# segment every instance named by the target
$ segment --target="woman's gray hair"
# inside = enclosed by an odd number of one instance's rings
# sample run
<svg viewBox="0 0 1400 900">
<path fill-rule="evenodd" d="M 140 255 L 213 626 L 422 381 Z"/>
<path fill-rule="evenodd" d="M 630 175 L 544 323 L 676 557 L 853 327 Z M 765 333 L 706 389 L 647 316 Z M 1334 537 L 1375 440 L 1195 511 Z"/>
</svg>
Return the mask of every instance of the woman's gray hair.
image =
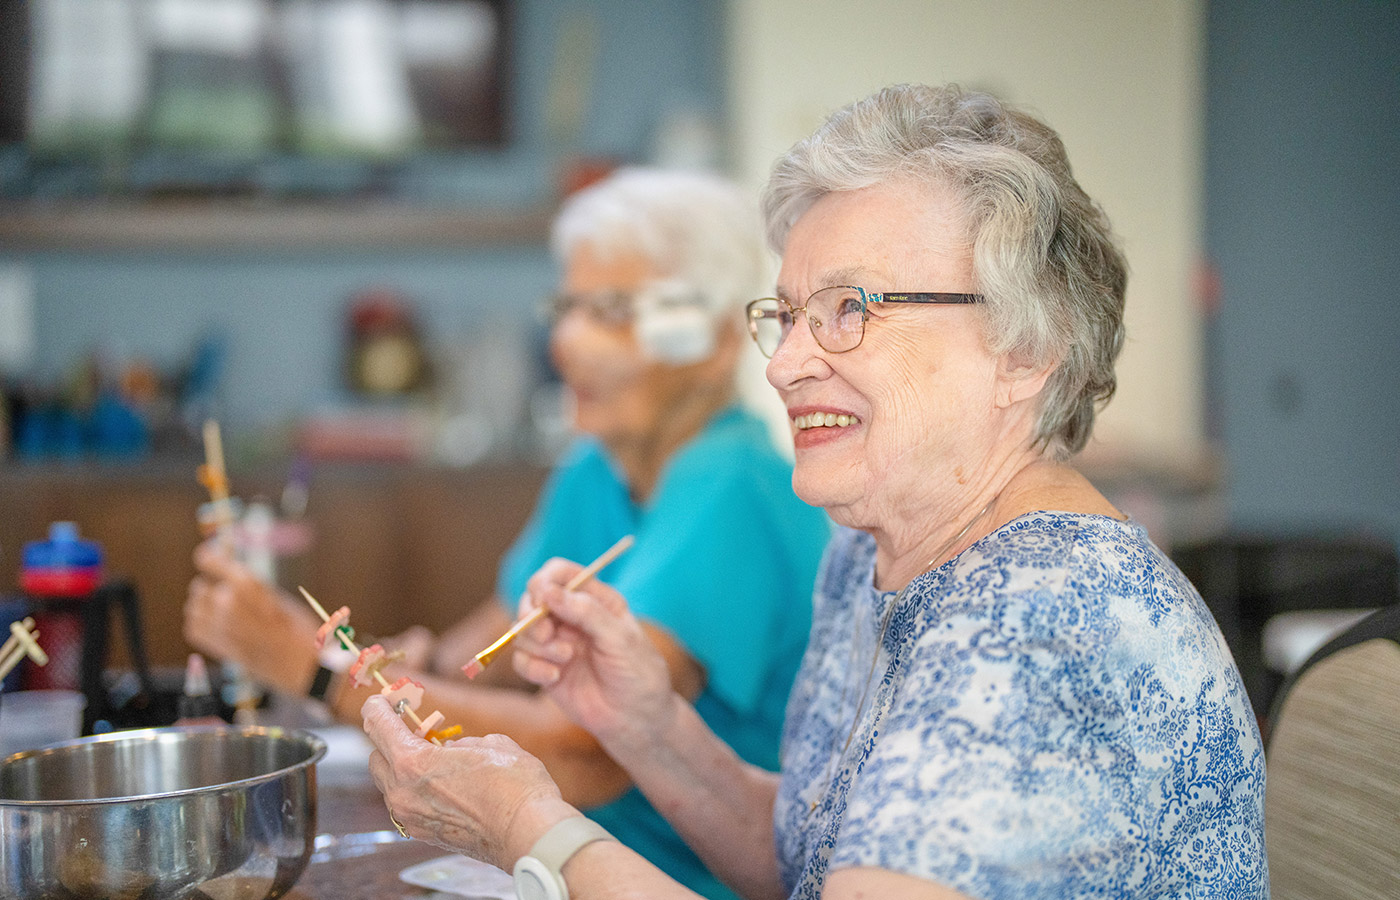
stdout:
<svg viewBox="0 0 1400 900">
<path fill-rule="evenodd" d="M 1057 363 L 1043 392 L 1036 430 L 1036 442 L 1057 458 L 1066 458 L 1082 449 L 1091 434 L 1097 408 L 1108 401 L 1117 386 L 1114 365 L 1124 339 L 1123 313 L 1127 268 L 1106 216 L 1074 179 L 1061 139 L 1047 124 L 986 94 L 950 86 L 895 85 L 840 110 L 777 162 L 764 195 L 763 208 L 770 245 L 781 253 L 792 225 L 823 195 L 907 179 L 949 186 L 958 198 L 973 246 L 975 290 L 984 295 L 985 336 L 990 350 L 1036 367 Z M 900 290 L 928 290 L 924 285 L 896 285 Z"/>
<path fill-rule="evenodd" d="M 771 261 L 763 242 L 757 206 L 749 194 L 721 176 L 701 172 L 626 167 L 568 197 L 552 225 L 551 250 L 562 263 L 584 243 L 599 255 L 635 253 L 652 263 L 661 277 L 680 282 L 702 295 L 712 317 L 732 319 L 735 328 L 743 325 L 737 311 L 771 284 Z"/>
</svg>

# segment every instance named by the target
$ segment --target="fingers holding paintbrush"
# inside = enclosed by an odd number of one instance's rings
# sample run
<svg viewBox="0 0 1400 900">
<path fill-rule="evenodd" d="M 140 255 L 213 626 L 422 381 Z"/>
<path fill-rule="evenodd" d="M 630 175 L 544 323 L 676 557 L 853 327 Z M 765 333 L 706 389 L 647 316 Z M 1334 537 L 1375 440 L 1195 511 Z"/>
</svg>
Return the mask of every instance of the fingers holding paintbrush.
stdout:
<svg viewBox="0 0 1400 900">
<path fill-rule="evenodd" d="M 532 626 L 548 614 L 548 608 L 542 604 L 513 625 L 509 630 L 462 668 L 469 679 L 474 678 L 492 661 L 497 653 L 511 643 L 519 634 Z M 564 587 L 564 591 L 573 591 L 585 583 L 629 548 L 635 540 L 630 534 L 622 538 L 586 567 L 578 572 Z"/>
</svg>

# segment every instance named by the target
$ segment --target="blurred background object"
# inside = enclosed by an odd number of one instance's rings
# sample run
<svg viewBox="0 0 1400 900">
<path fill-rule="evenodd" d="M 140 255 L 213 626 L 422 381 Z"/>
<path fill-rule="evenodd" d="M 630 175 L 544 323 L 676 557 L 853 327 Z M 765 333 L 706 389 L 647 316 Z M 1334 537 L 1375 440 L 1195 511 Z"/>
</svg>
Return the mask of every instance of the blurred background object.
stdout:
<svg viewBox="0 0 1400 900">
<path fill-rule="evenodd" d="M 101 548 L 94 542 L 80 538 L 76 525 L 70 521 L 51 524 L 48 539 L 26 542 L 22 553 L 20 588 L 37 608 L 36 627 L 43 633 L 45 650 L 49 657 L 47 665 L 29 667 L 25 688 L 77 690 L 80 686 L 84 643 L 84 608 L 103 580 Z"/>
<path fill-rule="evenodd" d="M 285 177 L 320 156 L 361 162 L 359 188 L 367 187 L 375 163 L 421 152 L 501 145 L 507 129 L 505 86 L 509 39 L 508 0 L 92 0 L 35 0 L 0 5 L 0 50 L 13 61 L 0 85 L 0 141 L 24 141 L 20 176 L 6 186 L 22 197 L 116 191 L 175 192 L 277 192 Z M 294 173 L 288 189 L 335 189 L 337 178 L 313 179 L 299 187 Z"/>
<path fill-rule="evenodd" d="M 1172 558 L 1195 584 L 1215 616 L 1238 665 L 1257 716 L 1264 719 L 1272 708 L 1278 687 L 1317 649 L 1356 621 L 1382 607 L 1400 604 L 1400 564 L 1394 543 L 1388 536 L 1354 532 L 1297 534 L 1230 533 L 1199 541 L 1181 542 L 1171 550 Z"/>
<path fill-rule="evenodd" d="M 365 291 L 351 298 L 347 312 L 347 372 L 350 388 L 363 396 L 380 399 L 406 396 L 429 385 L 429 363 L 416 318 L 407 300 L 389 289 L 379 288 Z"/>
</svg>

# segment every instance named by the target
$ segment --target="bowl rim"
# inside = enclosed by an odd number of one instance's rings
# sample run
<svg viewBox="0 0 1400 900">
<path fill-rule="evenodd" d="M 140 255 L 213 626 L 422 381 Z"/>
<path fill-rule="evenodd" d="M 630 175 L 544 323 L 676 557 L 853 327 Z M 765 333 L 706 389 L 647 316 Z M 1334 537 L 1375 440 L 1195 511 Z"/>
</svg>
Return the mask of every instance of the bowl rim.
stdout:
<svg viewBox="0 0 1400 900">
<path fill-rule="evenodd" d="M 298 740 L 307 745 L 311 752 L 305 760 L 263 774 L 217 784 L 171 791 L 130 795 L 117 797 L 28 800 L 0 796 L 0 808 L 43 808 L 82 805 L 111 805 L 174 798 L 182 798 L 200 794 L 244 789 L 262 783 L 279 779 L 302 769 L 311 768 L 314 778 L 314 766 L 326 755 L 328 746 L 325 740 L 308 730 L 275 726 L 235 725 L 184 725 L 115 731 L 58 742 L 37 749 L 18 752 L 0 760 L 0 769 L 27 758 L 56 754 L 69 746 L 132 741 L 159 741 L 174 735 L 189 733 L 216 733 Z"/>
</svg>

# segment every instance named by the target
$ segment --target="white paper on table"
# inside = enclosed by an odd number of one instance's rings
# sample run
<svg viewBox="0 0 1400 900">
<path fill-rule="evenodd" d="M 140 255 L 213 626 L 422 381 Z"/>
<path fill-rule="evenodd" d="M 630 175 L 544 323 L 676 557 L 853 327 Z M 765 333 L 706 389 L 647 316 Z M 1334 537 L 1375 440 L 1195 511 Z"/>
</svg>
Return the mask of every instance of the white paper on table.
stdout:
<svg viewBox="0 0 1400 900">
<path fill-rule="evenodd" d="M 462 855 L 442 856 L 400 871 L 400 878 L 407 883 L 439 892 L 484 900 L 514 900 L 513 876 L 494 866 Z"/>
<path fill-rule="evenodd" d="M 327 754 L 317 765 L 317 777 L 319 782 L 329 785 L 352 785 L 371 784 L 368 768 L 368 759 L 374 748 L 360 728 L 349 725 L 331 725 L 307 729 L 327 743 Z"/>
</svg>

